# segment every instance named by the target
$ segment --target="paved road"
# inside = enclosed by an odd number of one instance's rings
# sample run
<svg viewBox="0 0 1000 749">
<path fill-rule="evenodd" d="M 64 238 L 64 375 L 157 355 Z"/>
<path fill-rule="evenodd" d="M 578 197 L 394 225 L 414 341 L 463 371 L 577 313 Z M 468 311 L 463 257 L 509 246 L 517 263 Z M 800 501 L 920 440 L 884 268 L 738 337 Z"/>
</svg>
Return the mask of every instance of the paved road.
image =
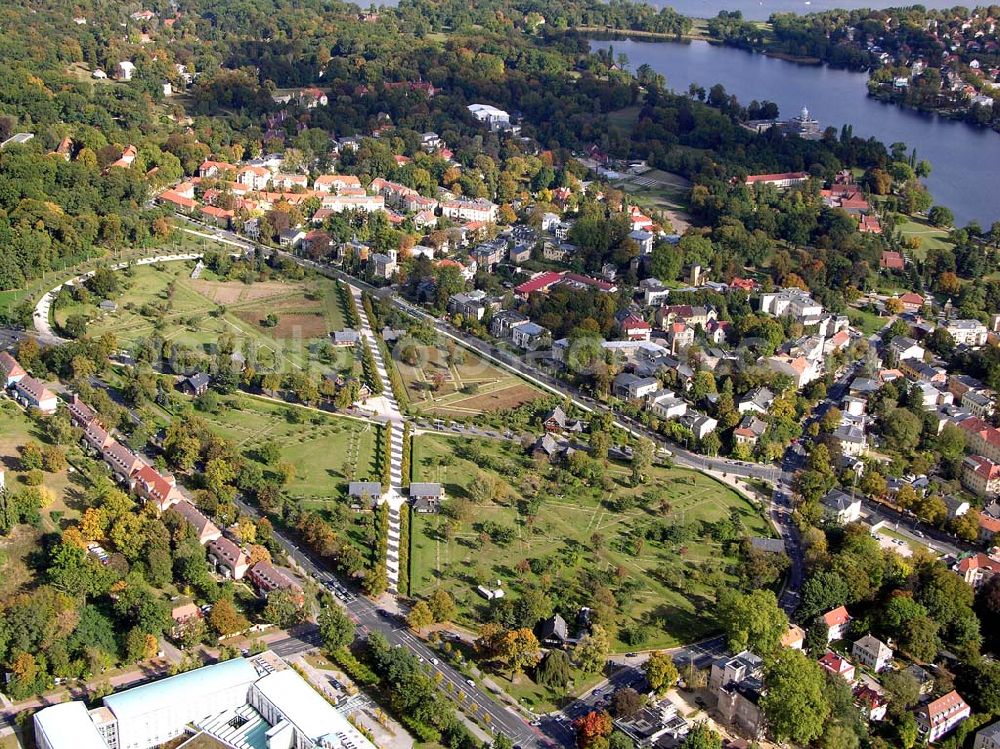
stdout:
<svg viewBox="0 0 1000 749">
<path fill-rule="evenodd" d="M 384 635 L 391 644 L 405 647 L 425 660 L 428 669 L 441 673 L 443 679 L 454 685 L 454 693 L 463 692 L 466 696 L 465 705 L 475 704 L 478 713 L 490 715 L 490 726 L 506 735 L 516 744 L 526 747 L 544 746 L 546 742 L 539 731 L 509 709 L 497 703 L 490 695 L 477 685 L 468 684 L 465 676 L 443 661 L 432 663 L 440 656 L 413 634 L 394 615 L 381 613 L 378 606 L 365 597 L 349 595 L 347 601 L 341 601 L 355 622 L 360 636 L 376 630 Z M 336 581 L 335 576 L 314 561 L 312 556 L 276 529 L 275 537 L 288 555 L 308 574 L 328 588 Z M 271 644 L 271 649 L 283 656 L 308 651 L 318 645 L 318 634 L 308 633 L 290 637 Z M 241 500 L 237 500 L 240 509 L 253 517 L 258 515 L 256 509 Z"/>
</svg>

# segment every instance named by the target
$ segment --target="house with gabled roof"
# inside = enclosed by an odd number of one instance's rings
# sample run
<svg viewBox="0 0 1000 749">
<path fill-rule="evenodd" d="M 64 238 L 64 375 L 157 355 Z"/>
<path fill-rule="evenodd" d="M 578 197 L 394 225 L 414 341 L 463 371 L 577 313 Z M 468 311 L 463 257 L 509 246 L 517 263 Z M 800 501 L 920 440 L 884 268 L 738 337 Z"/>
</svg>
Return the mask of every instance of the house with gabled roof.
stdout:
<svg viewBox="0 0 1000 749">
<path fill-rule="evenodd" d="M 192 504 L 186 500 L 181 500 L 173 505 L 170 509 L 176 512 L 192 526 L 199 541 L 203 545 L 222 536 L 221 530 Z"/>
<path fill-rule="evenodd" d="M 851 620 L 851 618 L 845 606 L 841 606 L 822 615 L 820 619 L 827 632 L 827 642 L 844 639 L 848 630 Z"/>
<path fill-rule="evenodd" d="M 249 568 L 249 562 L 247 556 L 237 544 L 224 536 L 209 541 L 206 547 L 208 561 L 214 568 L 217 573 L 228 579 L 239 580 L 243 578 Z"/>
<path fill-rule="evenodd" d="M 10 388 L 26 376 L 27 372 L 11 354 L 5 351 L 0 351 L 0 374 L 3 378 L 3 387 Z"/>
<path fill-rule="evenodd" d="M 970 716 L 971 708 L 956 691 L 952 691 L 928 703 L 917 710 L 916 715 L 917 725 L 922 737 L 928 742 L 935 742 L 952 731 L 956 727 Z"/>
</svg>

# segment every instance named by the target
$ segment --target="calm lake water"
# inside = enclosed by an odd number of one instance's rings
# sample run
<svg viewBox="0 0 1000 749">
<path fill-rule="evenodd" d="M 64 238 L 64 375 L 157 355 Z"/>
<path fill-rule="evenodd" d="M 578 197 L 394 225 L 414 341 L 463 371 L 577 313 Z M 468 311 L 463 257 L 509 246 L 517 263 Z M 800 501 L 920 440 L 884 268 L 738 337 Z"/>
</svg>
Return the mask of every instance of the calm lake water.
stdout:
<svg viewBox="0 0 1000 749">
<path fill-rule="evenodd" d="M 744 105 L 755 99 L 777 102 L 783 119 L 796 115 L 805 105 L 823 127 L 850 124 L 856 137 L 875 137 L 887 145 L 900 140 L 917 151 L 917 158 L 930 160 L 933 170 L 926 182 L 936 202 L 952 208 L 959 226 L 976 219 L 985 227 L 1000 218 L 1000 133 L 879 102 L 867 96 L 867 75 L 820 66 L 802 65 L 703 42 L 684 43 L 592 40 L 591 49 L 614 47 L 615 54 L 626 53 L 632 70 L 645 63 L 666 76 L 668 86 L 683 93 L 693 81 L 706 89 L 719 82 Z"/>
</svg>

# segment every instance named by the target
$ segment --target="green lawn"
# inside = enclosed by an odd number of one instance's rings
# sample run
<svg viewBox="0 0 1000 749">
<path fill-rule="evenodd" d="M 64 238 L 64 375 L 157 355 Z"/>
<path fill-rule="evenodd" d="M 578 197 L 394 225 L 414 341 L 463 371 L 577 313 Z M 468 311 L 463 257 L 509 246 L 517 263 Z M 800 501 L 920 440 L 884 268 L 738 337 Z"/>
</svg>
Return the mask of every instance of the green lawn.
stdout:
<svg viewBox="0 0 1000 749">
<path fill-rule="evenodd" d="M 23 474 L 19 469 L 20 447 L 31 439 L 44 444 L 45 440 L 39 430 L 27 415 L 11 401 L 0 398 L 0 470 L 4 470 L 7 489 L 13 490 L 23 485 Z M 54 473 L 45 472 L 42 485 L 51 491 L 55 501 L 42 509 L 43 528 L 47 531 L 59 530 L 68 521 L 79 517 L 81 509 L 81 488 L 75 474 L 65 470 Z"/>
<path fill-rule="evenodd" d="M 72 303 L 61 306 L 55 313 L 56 322 L 62 324 L 72 314 L 83 314 L 90 318 L 89 332 L 95 336 L 110 331 L 115 333 L 124 349 L 154 335 L 191 349 L 209 353 L 222 335 L 234 335 L 238 351 L 251 344 L 258 350 L 258 360 L 267 366 L 285 360 L 295 367 L 303 367 L 317 347 L 329 340 L 329 333 L 347 327 L 339 293 L 334 281 L 321 277 L 297 281 L 276 280 L 246 284 L 240 281 L 221 281 L 207 271 L 197 280 L 189 278 L 195 262 L 179 261 L 138 267 L 129 275 L 120 273 L 125 289 L 116 299 L 118 311 L 103 314 L 96 305 L 102 300 L 94 299 L 88 304 Z M 265 328 L 264 319 L 272 313 L 278 316 L 277 325 Z"/>
<path fill-rule="evenodd" d="M 876 314 L 865 310 L 861 310 L 854 308 L 847 309 L 847 315 L 852 325 L 860 328 L 866 336 L 876 333 L 884 327 L 888 319 L 880 317 Z"/>
<path fill-rule="evenodd" d="M 249 451 L 271 440 L 281 446 L 281 460 L 295 465 L 295 476 L 286 487 L 287 494 L 294 499 L 306 502 L 313 506 L 325 506 L 346 496 L 346 482 L 374 478 L 376 470 L 375 459 L 377 430 L 372 424 L 245 395 L 239 395 L 223 399 L 223 407 L 215 414 L 201 413 L 216 433 L 235 442 L 242 450 Z M 301 423 L 292 420 L 294 413 L 302 419 Z"/>
<path fill-rule="evenodd" d="M 682 469 L 656 467 L 648 484 L 635 488 L 628 485 L 628 468 L 614 464 L 607 466 L 608 488 L 584 485 L 570 474 L 527 458 L 517 445 L 477 440 L 471 453 L 469 439 L 422 435 L 414 439 L 413 480 L 442 482 L 451 501 L 464 502 L 477 473 L 484 470 L 504 477 L 512 490 L 509 502 L 473 505 L 466 518 L 450 521 L 444 516 L 414 515 L 411 551 L 411 577 L 414 594 L 425 595 L 440 585 L 455 596 L 463 623 L 474 627 L 484 619 L 487 603 L 475 592 L 478 584 L 500 580 L 509 594 L 538 583 L 569 620 L 580 605 L 588 605 L 594 586 L 603 585 L 615 592 L 621 613 L 619 635 L 639 633 L 627 643 L 619 639 L 617 649 L 666 647 L 698 639 L 714 630 L 712 619 L 713 589 L 732 580 L 728 566 L 734 562 L 703 524 L 726 519 L 733 509 L 749 534 L 770 535 L 769 525 L 756 509 L 733 491 L 705 475 Z M 513 530 L 513 539 L 507 544 L 490 539 L 491 524 Z M 533 520 L 527 516 L 526 498 L 543 498 Z"/>
<path fill-rule="evenodd" d="M 920 249 L 909 252 L 916 258 L 922 260 L 929 249 L 949 249 L 953 247 L 953 243 L 948 238 L 948 232 L 930 224 L 926 218 L 915 216 L 909 216 L 898 228 L 904 241 L 912 237 L 917 237 L 920 241 Z"/>
</svg>

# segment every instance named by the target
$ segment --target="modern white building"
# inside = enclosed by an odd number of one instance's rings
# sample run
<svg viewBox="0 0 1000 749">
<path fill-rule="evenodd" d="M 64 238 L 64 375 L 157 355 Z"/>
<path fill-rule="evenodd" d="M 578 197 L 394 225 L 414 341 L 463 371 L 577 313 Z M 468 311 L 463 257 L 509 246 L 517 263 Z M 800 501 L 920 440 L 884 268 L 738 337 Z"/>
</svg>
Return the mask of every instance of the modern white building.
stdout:
<svg viewBox="0 0 1000 749">
<path fill-rule="evenodd" d="M 74 701 L 57 704 L 39 711 L 34 717 L 34 727 L 35 743 L 38 749 L 59 749 L 71 747 L 75 749 L 109 749 L 83 702 Z"/>
<path fill-rule="evenodd" d="M 266 749 L 375 749 L 369 741 L 300 676 L 273 653 L 267 652 L 248 658 L 236 658 L 104 697 L 104 706 L 88 711 L 81 701 L 63 703 L 40 710 L 34 717 L 36 739 L 40 749 L 152 749 L 179 737 L 205 734 L 226 746 Z"/>
<path fill-rule="evenodd" d="M 470 113 L 479 121 L 485 124 L 493 131 L 511 129 L 510 115 L 505 111 L 491 105 L 485 104 L 474 104 L 467 106 Z"/>
</svg>

